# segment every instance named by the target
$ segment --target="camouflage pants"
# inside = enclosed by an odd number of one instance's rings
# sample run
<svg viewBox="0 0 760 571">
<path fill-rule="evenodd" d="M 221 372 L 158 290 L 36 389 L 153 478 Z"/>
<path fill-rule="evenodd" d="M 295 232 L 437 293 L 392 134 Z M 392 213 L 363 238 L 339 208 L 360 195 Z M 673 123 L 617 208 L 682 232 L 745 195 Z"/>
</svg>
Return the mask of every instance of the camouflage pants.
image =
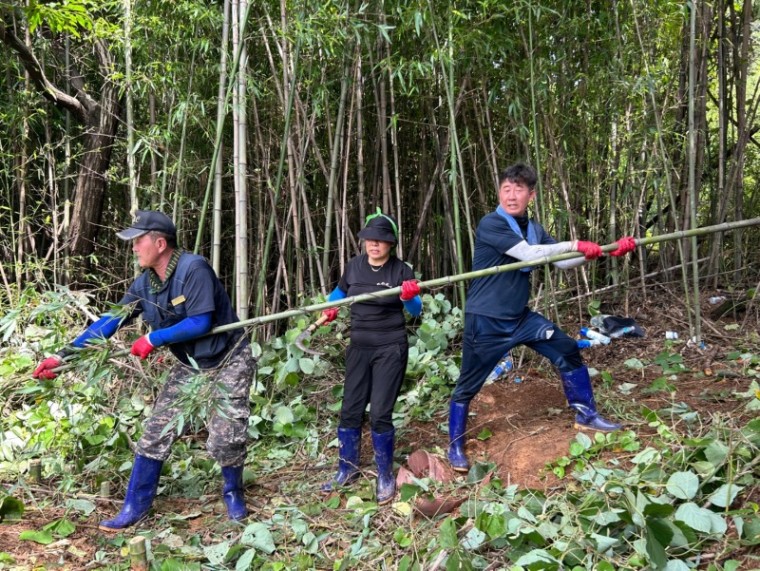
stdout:
<svg viewBox="0 0 760 571">
<path fill-rule="evenodd" d="M 209 435 L 206 446 L 212 457 L 222 466 L 243 466 L 246 456 L 247 430 L 250 413 L 249 394 L 255 370 L 256 361 L 251 354 L 250 349 L 246 346 L 217 368 L 198 371 L 179 363 L 173 367 L 157 398 L 152 414 L 145 423 L 143 433 L 136 446 L 138 454 L 157 460 L 163 461 L 168 458 L 172 444 L 181 436 L 177 420 L 183 409 L 177 403 L 181 399 L 183 390 L 200 375 L 204 375 L 204 383 L 212 383 L 210 397 L 212 404 L 207 425 Z"/>
</svg>

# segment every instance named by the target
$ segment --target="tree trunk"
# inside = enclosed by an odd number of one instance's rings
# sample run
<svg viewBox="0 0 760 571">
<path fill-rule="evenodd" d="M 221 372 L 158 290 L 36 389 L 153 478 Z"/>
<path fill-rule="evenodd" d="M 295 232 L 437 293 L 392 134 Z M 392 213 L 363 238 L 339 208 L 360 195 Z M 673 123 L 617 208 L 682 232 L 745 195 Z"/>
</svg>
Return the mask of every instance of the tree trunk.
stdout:
<svg viewBox="0 0 760 571">
<path fill-rule="evenodd" d="M 100 101 L 95 101 L 84 89 L 84 80 L 81 76 L 73 77 L 71 83 L 76 92 L 76 96 L 71 96 L 54 86 L 47 78 L 44 70 L 34 53 L 5 25 L 0 25 L 0 40 L 14 51 L 29 74 L 32 85 L 47 99 L 57 107 L 70 113 L 83 125 L 81 161 L 73 198 L 74 204 L 69 240 L 71 255 L 85 257 L 92 253 L 96 237 L 101 224 L 102 205 L 107 182 L 106 174 L 110 164 L 112 147 L 120 119 L 120 108 L 117 85 L 106 79 L 100 87 Z M 109 77 L 112 67 L 111 57 L 104 41 L 96 40 L 92 46 L 98 59 L 102 77 Z"/>
</svg>

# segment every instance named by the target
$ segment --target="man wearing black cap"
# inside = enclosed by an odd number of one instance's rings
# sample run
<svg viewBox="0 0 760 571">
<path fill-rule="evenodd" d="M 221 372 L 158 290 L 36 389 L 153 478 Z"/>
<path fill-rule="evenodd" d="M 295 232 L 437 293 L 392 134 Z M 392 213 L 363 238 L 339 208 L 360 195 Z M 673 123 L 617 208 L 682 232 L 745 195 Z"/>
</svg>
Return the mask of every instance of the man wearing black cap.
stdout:
<svg viewBox="0 0 760 571">
<path fill-rule="evenodd" d="M 128 310 L 117 314 L 106 313 L 71 343 L 72 348 L 83 348 L 95 339 L 107 338 L 140 314 L 152 331 L 136 339 L 130 353 L 144 360 L 155 348 L 166 345 L 179 361 L 172 369 L 154 405 L 151 417 L 145 422 L 142 435 L 136 446 L 136 455 L 122 510 L 114 519 L 101 522 L 100 530 L 115 531 L 131 526 L 148 514 L 156 493 L 161 470 L 170 453 L 171 445 L 180 436 L 175 426 L 180 409 L 175 403 L 183 388 L 191 379 L 203 374 L 216 387 L 214 412 L 209 420 L 207 448 L 220 465 L 224 480 L 223 496 L 230 519 L 242 519 L 247 515 L 242 480 L 246 449 L 250 387 L 255 369 L 255 362 L 242 329 L 207 335 L 213 328 L 239 321 L 221 283 L 204 258 L 177 248 L 176 228 L 169 217 L 157 211 L 137 211 L 133 224 L 116 235 L 123 240 L 132 241 L 132 249 L 143 272 L 131 285 L 119 304 Z M 55 369 L 73 349 L 69 347 L 42 361 L 32 374 L 36 378 L 55 379 Z"/>
<path fill-rule="evenodd" d="M 382 213 L 378 207 L 376 214 L 368 215 L 365 227 L 357 235 L 363 240 L 365 253 L 350 260 L 337 286 L 328 297 L 328 301 L 336 301 L 345 297 L 381 291 L 401 286 L 400 298 L 384 297 L 351 305 L 351 342 L 347 349 L 343 400 L 338 431 L 339 449 L 339 462 L 338 471 L 333 480 L 322 485 L 322 492 L 327 493 L 356 479 L 359 473 L 361 430 L 366 406 L 370 403 L 370 427 L 378 474 L 376 492 L 378 505 L 390 502 L 395 495 L 395 479 L 393 473 L 393 457 L 395 433 L 392 421 L 392 414 L 406 370 L 408 351 L 405 310 L 414 317 L 421 313 L 422 303 L 413 269 L 390 252 L 397 243 L 397 225 L 393 217 Z M 337 317 L 339 308 L 331 308 L 323 311 L 328 323 Z"/>
</svg>

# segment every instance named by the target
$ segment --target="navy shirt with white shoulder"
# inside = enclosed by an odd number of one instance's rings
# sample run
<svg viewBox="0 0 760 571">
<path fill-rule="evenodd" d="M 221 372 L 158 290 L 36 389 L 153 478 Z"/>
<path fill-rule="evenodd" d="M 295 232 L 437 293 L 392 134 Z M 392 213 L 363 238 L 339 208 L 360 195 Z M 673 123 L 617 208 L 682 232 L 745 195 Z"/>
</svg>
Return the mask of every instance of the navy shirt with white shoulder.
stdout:
<svg viewBox="0 0 760 571">
<path fill-rule="evenodd" d="M 524 312 L 530 298 L 530 272 L 514 270 L 473 279 L 469 287 L 466 303 L 466 312 L 501 319 L 518 319 Z M 476 231 L 475 251 L 473 257 L 473 271 L 519 262 L 519 260 L 505 253 L 526 238 L 513 231 L 505 219 L 496 212 L 491 212 L 482 218 Z M 557 242 L 539 224 L 534 221 L 539 244 L 553 244 Z"/>
<path fill-rule="evenodd" d="M 403 303 L 398 296 L 388 296 L 377 299 L 351 304 L 351 345 L 370 347 L 381 346 L 406 341 L 406 320 Z M 414 273 L 411 267 L 397 257 L 392 255 L 378 271 L 373 270 L 365 253 L 350 260 L 337 286 L 350 297 L 389 289 L 400 286 L 403 281 L 414 279 Z"/>
</svg>

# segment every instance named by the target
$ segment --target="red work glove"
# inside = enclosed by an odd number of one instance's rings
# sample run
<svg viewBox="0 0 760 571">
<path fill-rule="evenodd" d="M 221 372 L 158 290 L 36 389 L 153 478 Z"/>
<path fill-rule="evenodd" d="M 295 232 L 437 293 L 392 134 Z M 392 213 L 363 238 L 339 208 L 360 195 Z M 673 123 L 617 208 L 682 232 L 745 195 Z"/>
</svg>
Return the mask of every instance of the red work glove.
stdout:
<svg viewBox="0 0 760 571">
<path fill-rule="evenodd" d="M 148 338 L 148 335 L 144 335 L 134 342 L 131 348 L 131 354 L 139 357 L 142 359 L 146 359 L 151 352 L 155 349 L 155 346 L 151 344 Z"/>
<path fill-rule="evenodd" d="M 332 307 L 334 308 L 329 308 L 322 311 L 322 315 L 326 318 L 324 323 L 329 323 L 333 321 L 337 318 L 339 311 L 339 307 Z"/>
<path fill-rule="evenodd" d="M 575 246 L 575 250 L 584 254 L 586 260 L 593 260 L 603 255 L 603 252 L 600 245 L 594 242 L 584 241 L 577 241 Z"/>
<path fill-rule="evenodd" d="M 401 290 L 400 299 L 403 301 L 410 301 L 415 297 L 420 294 L 420 288 L 416 280 L 412 279 L 413 280 L 407 280 L 402 282 L 401 286 Z"/>
<path fill-rule="evenodd" d="M 63 361 L 59 356 L 53 355 L 41 361 L 32 374 L 33 378 L 52 380 L 57 377 L 57 373 L 51 370 L 61 365 Z"/>
<path fill-rule="evenodd" d="M 615 250 L 609 253 L 609 255 L 617 257 L 619 256 L 623 256 L 636 249 L 636 242 L 634 238 L 629 236 L 625 236 L 615 242 L 619 247 Z"/>
</svg>

